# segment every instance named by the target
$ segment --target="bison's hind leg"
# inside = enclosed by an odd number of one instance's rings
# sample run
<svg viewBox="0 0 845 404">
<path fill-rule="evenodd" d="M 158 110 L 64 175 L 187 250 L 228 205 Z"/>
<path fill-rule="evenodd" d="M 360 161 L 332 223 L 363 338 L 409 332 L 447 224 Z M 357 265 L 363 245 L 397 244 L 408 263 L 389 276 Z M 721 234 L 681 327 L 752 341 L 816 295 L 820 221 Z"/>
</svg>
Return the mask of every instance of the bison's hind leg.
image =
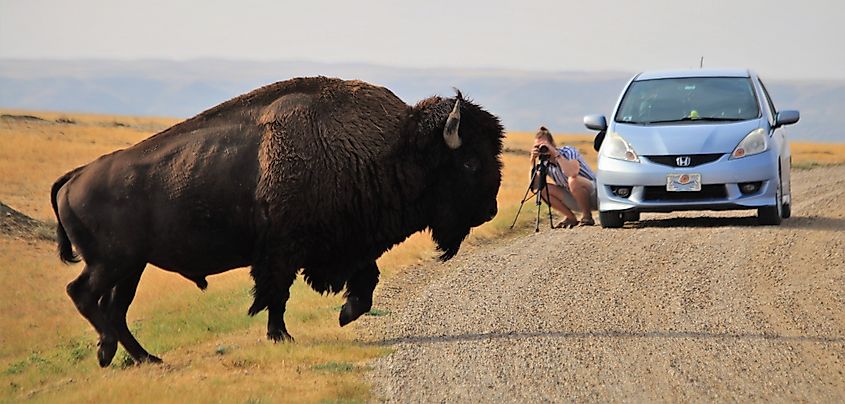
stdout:
<svg viewBox="0 0 845 404">
<path fill-rule="evenodd" d="M 67 292 L 73 301 L 78 310 L 92 325 L 99 335 L 98 352 L 98 360 L 101 367 L 109 366 L 116 352 L 117 346 L 117 338 L 116 333 L 98 303 L 115 284 L 115 274 L 102 264 L 86 262 L 86 266 L 80 275 L 67 285 Z"/>
<path fill-rule="evenodd" d="M 366 264 L 355 272 L 347 282 L 347 290 L 345 294 L 347 298 L 346 303 L 342 306 L 339 317 L 339 323 L 341 327 L 350 323 L 371 310 L 373 293 L 379 279 L 379 269 L 374 261 Z"/>
<path fill-rule="evenodd" d="M 145 264 L 141 263 L 133 268 L 126 277 L 117 283 L 108 294 L 101 299 L 100 305 L 117 334 L 118 339 L 136 363 L 142 363 L 147 362 L 156 363 L 160 363 L 161 359 L 148 353 L 134 337 L 128 327 L 126 320 L 126 315 L 128 308 L 135 296 L 138 284 L 144 269 Z"/>
</svg>

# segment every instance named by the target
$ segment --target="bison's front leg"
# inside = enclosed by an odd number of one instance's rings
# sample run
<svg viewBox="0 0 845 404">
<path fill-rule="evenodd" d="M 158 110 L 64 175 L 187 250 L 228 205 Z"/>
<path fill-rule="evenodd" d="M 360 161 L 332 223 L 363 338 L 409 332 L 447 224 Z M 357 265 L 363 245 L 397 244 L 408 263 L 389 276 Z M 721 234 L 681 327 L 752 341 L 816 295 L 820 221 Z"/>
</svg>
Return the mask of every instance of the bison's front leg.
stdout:
<svg viewBox="0 0 845 404">
<path fill-rule="evenodd" d="M 275 284 L 277 291 L 275 298 L 268 305 L 268 311 L 267 338 L 275 342 L 284 341 L 294 342 L 294 338 L 288 333 L 284 320 L 284 315 L 286 308 L 286 304 L 290 296 L 290 289 L 296 277 L 296 271 L 284 271 L 282 272 L 274 272 Z"/>
<path fill-rule="evenodd" d="M 287 301 L 289 297 L 289 287 L 284 289 L 281 300 L 271 303 L 268 308 L 267 338 L 275 342 L 284 341 L 294 342 L 294 338 L 288 333 L 284 320 L 284 315 Z"/>
<path fill-rule="evenodd" d="M 372 302 L 373 292 L 379 280 L 379 271 L 375 261 L 363 265 L 356 273 L 354 273 L 347 282 L 346 303 L 342 306 L 339 317 L 340 326 L 344 326 L 349 323 L 355 320 L 365 313 L 369 312 L 372 306 Z"/>
<path fill-rule="evenodd" d="M 268 265 L 268 259 L 262 259 L 253 265 L 251 274 L 255 282 L 254 292 L 254 301 L 249 310 L 249 315 L 255 315 L 266 307 L 268 311 L 267 338 L 275 342 L 284 341 L 294 341 L 293 337 L 287 332 L 284 317 L 286 305 L 290 295 L 289 290 L 296 277 L 296 269 L 291 270 L 283 265 Z"/>
</svg>

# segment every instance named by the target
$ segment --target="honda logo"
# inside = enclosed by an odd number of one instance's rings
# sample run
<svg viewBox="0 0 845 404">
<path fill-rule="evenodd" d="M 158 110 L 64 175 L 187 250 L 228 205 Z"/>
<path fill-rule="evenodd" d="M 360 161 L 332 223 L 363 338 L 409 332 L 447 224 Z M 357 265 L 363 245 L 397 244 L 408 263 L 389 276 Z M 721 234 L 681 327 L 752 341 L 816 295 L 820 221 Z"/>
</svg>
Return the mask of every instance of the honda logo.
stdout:
<svg viewBox="0 0 845 404">
<path fill-rule="evenodd" d="M 689 156 L 680 156 L 675 159 L 677 166 L 682 167 L 686 167 L 690 165 L 691 163 L 691 157 Z"/>
</svg>

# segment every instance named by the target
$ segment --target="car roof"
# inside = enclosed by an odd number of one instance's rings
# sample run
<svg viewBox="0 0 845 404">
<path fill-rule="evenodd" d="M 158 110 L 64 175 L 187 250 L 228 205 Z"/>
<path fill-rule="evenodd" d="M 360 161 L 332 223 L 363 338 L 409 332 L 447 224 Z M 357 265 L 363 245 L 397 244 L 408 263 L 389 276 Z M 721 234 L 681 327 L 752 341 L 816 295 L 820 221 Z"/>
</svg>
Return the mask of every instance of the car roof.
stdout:
<svg viewBox="0 0 845 404">
<path fill-rule="evenodd" d="M 635 77 L 633 81 L 674 78 L 699 77 L 751 77 L 751 72 L 747 69 L 686 69 L 682 70 L 667 70 L 642 72 Z"/>
</svg>

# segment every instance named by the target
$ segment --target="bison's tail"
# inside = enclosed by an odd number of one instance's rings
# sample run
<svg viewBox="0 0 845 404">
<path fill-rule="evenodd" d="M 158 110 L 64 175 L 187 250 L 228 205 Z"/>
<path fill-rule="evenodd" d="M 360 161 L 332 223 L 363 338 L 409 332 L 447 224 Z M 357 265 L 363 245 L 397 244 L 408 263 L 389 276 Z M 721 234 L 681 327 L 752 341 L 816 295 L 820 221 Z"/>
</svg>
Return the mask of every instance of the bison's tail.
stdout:
<svg viewBox="0 0 845 404">
<path fill-rule="evenodd" d="M 82 259 L 73 251 L 73 247 L 59 216 L 58 210 L 57 197 L 58 192 L 80 169 L 81 167 L 67 173 L 58 179 L 53 185 L 51 191 L 51 201 L 53 210 L 56 217 L 57 223 L 56 233 L 57 237 L 58 253 L 61 261 L 67 264 L 72 263 L 77 263 Z"/>
</svg>

